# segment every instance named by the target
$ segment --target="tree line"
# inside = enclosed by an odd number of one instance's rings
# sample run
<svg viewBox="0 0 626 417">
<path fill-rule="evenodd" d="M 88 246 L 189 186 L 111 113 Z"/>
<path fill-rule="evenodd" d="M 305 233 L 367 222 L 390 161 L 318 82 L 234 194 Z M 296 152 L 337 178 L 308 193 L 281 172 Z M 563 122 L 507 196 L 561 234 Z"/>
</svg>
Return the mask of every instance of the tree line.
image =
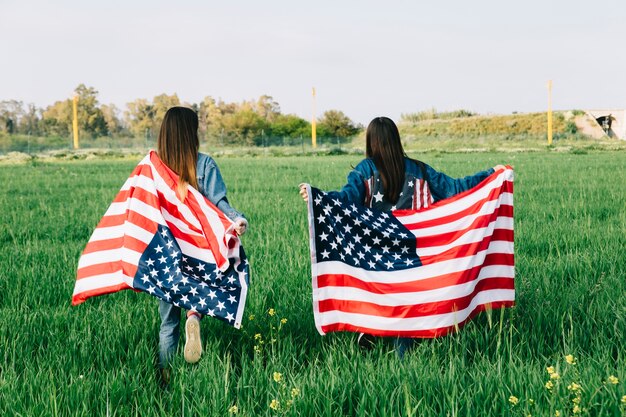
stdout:
<svg viewBox="0 0 626 417">
<path fill-rule="evenodd" d="M 263 95 L 254 101 L 228 102 L 208 96 L 198 103 L 183 103 L 176 94 L 171 95 L 163 94 L 155 96 L 152 100 L 138 99 L 126 104 L 124 112 L 113 104 L 99 104 L 98 91 L 81 83 L 75 90 L 78 100 L 77 106 L 79 130 L 81 139 L 139 137 L 154 141 L 166 110 L 173 106 L 183 105 L 194 109 L 199 117 L 199 133 L 201 140 L 216 144 L 259 146 L 278 144 L 300 144 L 302 139 L 311 137 L 311 122 L 292 114 L 283 114 L 278 103 L 271 96 Z M 16 100 L 0 101 L 0 133 L 5 134 L 17 134 L 44 137 L 48 136 L 69 137 L 72 131 L 73 111 L 72 97 L 42 108 Z M 321 142 L 325 140 L 338 141 L 347 140 L 363 129 L 340 110 L 328 110 L 317 120 L 317 135 Z"/>
</svg>

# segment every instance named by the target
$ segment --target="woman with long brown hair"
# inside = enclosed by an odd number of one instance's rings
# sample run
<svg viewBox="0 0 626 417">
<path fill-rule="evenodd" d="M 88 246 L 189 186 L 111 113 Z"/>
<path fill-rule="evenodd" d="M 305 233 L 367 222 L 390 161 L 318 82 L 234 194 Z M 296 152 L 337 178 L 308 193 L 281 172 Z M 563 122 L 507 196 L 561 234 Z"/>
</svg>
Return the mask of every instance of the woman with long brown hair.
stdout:
<svg viewBox="0 0 626 417">
<path fill-rule="evenodd" d="M 220 172 L 212 157 L 199 152 L 198 125 L 198 116 L 194 110 L 184 107 L 172 107 L 165 113 L 157 141 L 157 152 L 160 159 L 179 176 L 178 193 L 183 201 L 187 193 L 187 187 L 191 186 L 199 191 L 221 211 L 234 222 L 235 231 L 240 235 L 246 232 L 248 223 L 244 216 L 230 205 L 226 196 L 226 188 Z M 159 310 L 161 321 L 159 337 L 159 366 L 164 384 L 169 381 L 169 363 L 178 345 L 181 309 L 164 301 L 160 301 Z M 184 357 L 187 362 L 194 363 L 199 360 L 202 352 L 202 345 L 200 337 L 200 316 L 197 312 L 187 311 L 187 319 L 185 325 L 186 341 L 185 339 Z"/>
<path fill-rule="evenodd" d="M 505 167 L 500 165 L 463 178 L 455 179 L 435 170 L 423 162 L 409 158 L 404 151 L 397 126 L 392 120 L 386 117 L 376 117 L 369 124 L 366 131 L 366 157 L 349 173 L 346 185 L 339 191 L 332 191 L 327 194 L 332 198 L 337 198 L 345 202 L 367 206 L 382 211 L 390 211 L 404 209 L 419 209 L 424 208 L 440 200 L 448 198 L 474 187 L 497 169 Z M 397 353 L 401 358 L 414 339 L 400 338 L 396 340 Z M 362 348 L 372 347 L 372 337 L 360 333 L 358 340 Z M 304 200 L 309 201 L 305 183 L 300 185 L 300 194 Z"/>
</svg>

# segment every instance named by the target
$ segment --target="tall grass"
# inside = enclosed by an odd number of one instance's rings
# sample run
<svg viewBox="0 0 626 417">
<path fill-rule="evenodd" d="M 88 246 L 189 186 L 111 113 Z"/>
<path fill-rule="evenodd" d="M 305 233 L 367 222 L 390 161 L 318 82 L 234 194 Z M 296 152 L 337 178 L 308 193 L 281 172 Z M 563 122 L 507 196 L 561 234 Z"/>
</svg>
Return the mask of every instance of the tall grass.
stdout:
<svg viewBox="0 0 626 417">
<path fill-rule="evenodd" d="M 198 365 L 187 365 L 179 354 L 173 365 L 173 380 L 167 392 L 158 388 L 155 369 L 158 325 L 157 301 L 150 296 L 129 291 L 91 299 L 76 308 L 70 306 L 77 260 L 90 234 L 137 161 L 81 161 L 0 166 L 0 240 L 3 252 L 0 262 L 0 415 L 43 416 L 152 416 L 225 416 L 234 405 L 239 416 L 429 415 L 440 416 L 573 415 L 576 397 L 583 415 L 624 415 L 626 298 L 626 192 L 626 155 L 622 152 L 595 152 L 576 154 L 535 153 L 427 154 L 424 161 L 452 176 L 462 176 L 502 162 L 515 166 L 516 271 L 517 307 L 481 315 L 455 335 L 420 343 L 400 362 L 389 340 L 379 340 L 373 352 L 361 355 L 352 334 L 317 335 L 312 318 L 306 209 L 297 193 L 297 183 L 309 182 L 323 189 L 338 189 L 359 156 L 219 158 L 232 204 L 249 216 L 250 229 L 243 239 L 252 267 L 252 281 L 243 329 L 238 331 L 212 319 L 201 322 L 205 353 Z M 559 374 L 552 389 L 546 389 L 549 365 Z M 581 383 L 581 393 L 566 389 L 573 382 Z M 565 362 L 567 354 L 575 356 L 576 365 Z"/>
</svg>

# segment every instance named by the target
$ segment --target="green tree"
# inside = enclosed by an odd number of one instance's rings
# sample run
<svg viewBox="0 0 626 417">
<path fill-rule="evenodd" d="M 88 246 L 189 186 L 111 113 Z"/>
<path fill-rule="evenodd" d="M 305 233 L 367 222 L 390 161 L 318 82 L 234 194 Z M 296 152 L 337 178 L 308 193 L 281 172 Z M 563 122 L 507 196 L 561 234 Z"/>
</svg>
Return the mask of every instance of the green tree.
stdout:
<svg viewBox="0 0 626 417">
<path fill-rule="evenodd" d="M 318 123 L 318 132 L 321 137 L 326 137 L 349 138 L 357 134 L 361 129 L 361 127 L 357 125 L 347 116 L 342 111 L 336 110 L 328 110 L 323 114 Z"/>
<path fill-rule="evenodd" d="M 286 115 L 279 114 L 281 115 L 276 116 L 273 122 L 271 123 L 270 128 L 271 135 L 283 138 L 293 138 L 303 136 L 309 136 L 311 132 L 311 126 L 309 122 L 295 115 L 290 114 Z"/>
<path fill-rule="evenodd" d="M 122 122 L 119 117 L 120 112 L 118 108 L 113 104 L 108 105 L 102 105 L 101 109 L 105 122 L 107 130 L 107 135 L 112 136 L 120 134 L 123 130 L 123 126 Z"/>
<path fill-rule="evenodd" d="M 92 87 L 88 87 L 81 83 L 75 90 L 75 94 L 78 96 L 77 111 L 79 129 L 82 135 L 87 135 L 93 137 L 102 136 L 107 134 L 107 125 L 102 110 L 100 109 L 97 97 L 98 92 Z M 43 121 L 47 132 L 59 135 L 68 135 L 72 131 L 73 109 L 72 98 L 56 102 L 43 112 Z"/>
<path fill-rule="evenodd" d="M 155 113 L 153 105 L 145 99 L 138 99 L 126 104 L 127 110 L 125 113 L 125 121 L 132 134 L 139 137 L 155 137 L 155 132 L 154 128 L 155 120 Z"/>
<path fill-rule="evenodd" d="M 0 101 L 0 130 L 10 134 L 17 133 L 20 120 L 24 116 L 23 104 L 21 101 L 15 100 L 7 100 L 3 101 Z"/>
</svg>

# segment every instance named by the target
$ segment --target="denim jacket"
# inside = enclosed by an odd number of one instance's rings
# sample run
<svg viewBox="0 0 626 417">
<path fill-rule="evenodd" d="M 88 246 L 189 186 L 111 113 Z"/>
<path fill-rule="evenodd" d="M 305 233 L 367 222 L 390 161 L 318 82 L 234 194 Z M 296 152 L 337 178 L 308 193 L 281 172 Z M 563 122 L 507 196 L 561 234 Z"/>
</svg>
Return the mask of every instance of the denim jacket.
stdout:
<svg viewBox="0 0 626 417">
<path fill-rule="evenodd" d="M 230 205 L 226 196 L 226 187 L 218 167 L 213 158 L 203 153 L 199 153 L 197 163 L 196 172 L 199 191 L 221 211 L 230 219 L 234 221 L 238 218 L 245 218 L 244 215 L 236 210 Z"/>
<path fill-rule="evenodd" d="M 467 177 L 455 179 L 435 170 L 427 164 L 420 163 L 405 157 L 405 180 L 398 201 L 394 204 L 386 200 L 381 178 L 373 160 L 368 158 L 363 160 L 349 173 L 346 185 L 339 191 L 329 192 L 330 195 L 352 203 L 363 205 L 385 211 L 401 209 L 417 209 L 424 208 L 435 202 L 450 197 L 467 190 L 475 186 L 494 172 L 493 168 L 488 169 Z"/>
</svg>

